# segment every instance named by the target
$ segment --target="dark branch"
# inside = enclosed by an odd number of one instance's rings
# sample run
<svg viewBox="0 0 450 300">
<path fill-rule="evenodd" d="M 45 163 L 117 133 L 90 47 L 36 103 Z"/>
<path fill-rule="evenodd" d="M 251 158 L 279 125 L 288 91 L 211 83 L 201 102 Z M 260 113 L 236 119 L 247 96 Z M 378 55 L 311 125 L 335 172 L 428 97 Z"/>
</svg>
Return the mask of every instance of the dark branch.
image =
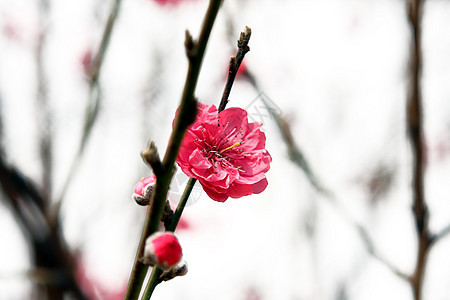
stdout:
<svg viewBox="0 0 450 300">
<path fill-rule="evenodd" d="M 415 300 L 420 300 L 422 296 L 422 285 L 426 267 L 427 258 L 431 244 L 432 238 L 428 228 L 429 214 L 424 194 L 424 149 L 422 99 L 421 83 L 422 61 L 421 36 L 421 27 L 423 11 L 423 4 L 422 0 L 408 0 L 408 15 L 412 36 L 412 42 L 410 58 L 409 85 L 407 104 L 407 126 L 409 139 L 412 147 L 413 157 L 413 178 L 412 182 L 413 192 L 413 216 L 416 226 L 418 241 L 418 249 L 415 269 L 413 273 L 410 277 L 410 282 L 412 287 Z"/>
<path fill-rule="evenodd" d="M 431 242 L 433 244 L 437 242 L 446 236 L 450 233 L 450 224 L 449 224 L 443 229 L 432 237 Z"/>
<path fill-rule="evenodd" d="M 236 75 L 243 60 L 246 53 L 251 50 L 248 45 L 251 35 L 251 29 L 246 26 L 244 30 L 241 34 L 239 40 L 237 41 L 238 49 L 236 56 L 232 56 L 230 59 L 228 76 L 220 104 L 218 109 L 220 113 L 220 111 L 224 110 L 229 100 L 228 100 Z"/>
<path fill-rule="evenodd" d="M 188 126 L 195 120 L 197 109 L 197 101 L 195 98 L 195 92 L 208 40 L 217 15 L 222 2 L 221 0 L 211 0 L 208 7 L 201 29 L 198 40 L 194 41 L 191 35 L 187 31 L 186 36 L 186 52 L 189 62 L 188 70 L 177 116 L 174 122 L 173 130 L 162 162 L 163 172 L 157 178 L 154 192 L 151 201 L 151 205 L 146 218 L 128 287 L 125 299 L 138 299 L 140 293 L 140 289 L 147 273 L 148 267 L 140 262 L 143 253 L 145 241 L 147 237 L 158 230 L 163 213 L 170 182 L 173 176 L 175 160 L 178 154 L 181 143 Z M 144 298 L 152 293 L 158 281 L 162 271 L 155 267 L 148 284 L 144 293 Z"/>
<path fill-rule="evenodd" d="M 15 168 L 7 164 L 2 156 L 0 156 L 0 182 L 4 195 L 3 199 L 7 202 L 25 235 L 29 237 L 29 243 L 36 267 L 48 270 L 52 273 L 59 273 L 58 281 L 45 282 L 46 293 L 49 295 L 49 299 L 60 299 L 65 291 L 70 291 L 79 299 L 86 299 L 76 282 L 74 276 L 74 265 L 73 258 L 61 234 L 60 229 L 57 224 L 52 223 L 52 219 L 45 214 L 45 206 L 41 207 L 43 203 L 47 203 L 44 199 L 41 192 L 37 189 L 34 183 Z"/>
</svg>

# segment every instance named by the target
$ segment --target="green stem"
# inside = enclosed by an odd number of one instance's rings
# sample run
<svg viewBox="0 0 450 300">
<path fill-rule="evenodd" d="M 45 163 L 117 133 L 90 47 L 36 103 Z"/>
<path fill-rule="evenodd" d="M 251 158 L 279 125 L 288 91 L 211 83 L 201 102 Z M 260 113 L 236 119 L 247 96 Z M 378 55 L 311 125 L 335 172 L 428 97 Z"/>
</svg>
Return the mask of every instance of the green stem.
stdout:
<svg viewBox="0 0 450 300">
<path fill-rule="evenodd" d="M 141 237 L 137 253 L 135 259 L 125 299 L 138 300 L 142 285 L 148 270 L 148 266 L 144 265 L 140 260 L 143 256 L 146 238 L 157 231 L 158 231 L 162 216 L 169 186 L 172 176 L 173 166 L 170 172 L 169 173 L 166 169 L 161 176 L 157 177 L 156 186 L 151 201 L 150 200 L 151 205 L 148 211 Z"/>
<path fill-rule="evenodd" d="M 168 231 L 174 232 L 177 226 L 187 202 L 191 192 L 197 180 L 198 179 L 190 178 L 188 182 L 178 205 L 176 211 L 175 211 L 170 224 L 165 230 Z M 150 299 L 151 296 L 154 290 L 159 283 L 159 280 L 158 280 L 162 273 L 162 271 L 160 268 L 154 267 L 149 280 L 145 289 L 143 299 Z"/>
<path fill-rule="evenodd" d="M 139 262 L 139 258 L 142 256 L 142 252 L 144 248 L 147 235 L 146 230 L 150 221 L 150 211 L 148 209 L 145 222 L 141 236 L 138 248 L 138 252 L 135 258 L 133 268 L 130 277 L 125 299 L 129 299 L 136 300 L 139 298 L 140 291 L 140 287 L 141 287 L 146 275 L 148 270 L 148 266 Z"/>
<path fill-rule="evenodd" d="M 179 203 L 173 216 L 170 224 L 166 229 L 166 231 L 169 231 L 174 232 L 177 226 L 180 219 L 185 206 L 187 202 L 191 192 L 197 180 L 198 179 L 190 178 L 187 184 Z"/>
<path fill-rule="evenodd" d="M 175 161 L 178 154 L 181 142 L 188 127 L 195 119 L 197 104 L 194 95 L 207 43 L 222 0 L 211 0 L 208 8 L 197 43 L 191 40 L 189 34 L 187 37 L 186 48 L 189 61 L 189 65 L 184 88 L 178 113 L 165 155 L 163 161 L 163 172 L 157 178 L 155 190 L 151 200 L 151 204 L 144 227 L 127 290 L 125 300 L 134 300 L 138 299 L 148 267 L 144 267 L 140 260 L 144 251 L 145 240 L 150 235 L 158 230 L 164 208 L 165 203 L 170 182 L 173 175 Z M 154 275 L 151 280 L 155 280 L 156 287 L 159 276 Z M 153 293 L 149 291 L 148 298 Z M 155 271 L 152 273 L 156 274 L 159 272 Z"/>
<path fill-rule="evenodd" d="M 150 276 L 150 278 L 147 285 L 143 295 L 142 299 L 150 299 L 151 295 L 152 297 L 153 292 L 158 284 L 160 283 L 159 279 L 163 272 L 160 268 L 156 267 L 154 267 Z"/>
</svg>

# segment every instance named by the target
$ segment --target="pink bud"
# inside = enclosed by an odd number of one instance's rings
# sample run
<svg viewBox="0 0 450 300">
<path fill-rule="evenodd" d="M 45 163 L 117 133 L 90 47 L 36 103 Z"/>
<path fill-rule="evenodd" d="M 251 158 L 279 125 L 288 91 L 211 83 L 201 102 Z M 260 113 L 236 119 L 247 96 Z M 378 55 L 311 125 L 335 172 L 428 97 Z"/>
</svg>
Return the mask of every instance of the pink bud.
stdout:
<svg viewBox="0 0 450 300">
<path fill-rule="evenodd" d="M 153 188 L 156 182 L 156 177 L 154 176 L 148 176 L 150 177 L 143 178 L 135 185 L 134 190 L 132 197 L 139 205 L 149 205 L 150 200 L 153 190 Z"/>
<path fill-rule="evenodd" d="M 176 266 L 181 259 L 182 255 L 182 250 L 177 238 L 173 233 L 167 232 L 158 232 L 153 234 L 147 238 L 144 250 L 144 257 L 143 262 L 151 265 L 155 265 L 165 270 L 169 270 Z"/>
</svg>

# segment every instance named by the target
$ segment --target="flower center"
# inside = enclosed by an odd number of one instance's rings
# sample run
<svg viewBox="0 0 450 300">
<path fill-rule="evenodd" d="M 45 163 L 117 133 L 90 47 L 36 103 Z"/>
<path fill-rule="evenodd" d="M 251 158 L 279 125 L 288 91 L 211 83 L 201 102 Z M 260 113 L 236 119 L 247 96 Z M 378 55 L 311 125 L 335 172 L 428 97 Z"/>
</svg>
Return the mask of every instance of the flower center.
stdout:
<svg viewBox="0 0 450 300">
<path fill-rule="evenodd" d="M 219 154 L 221 154 L 226 151 L 232 148 L 240 145 L 239 141 L 238 143 L 237 141 L 236 143 L 220 151 Z"/>
</svg>

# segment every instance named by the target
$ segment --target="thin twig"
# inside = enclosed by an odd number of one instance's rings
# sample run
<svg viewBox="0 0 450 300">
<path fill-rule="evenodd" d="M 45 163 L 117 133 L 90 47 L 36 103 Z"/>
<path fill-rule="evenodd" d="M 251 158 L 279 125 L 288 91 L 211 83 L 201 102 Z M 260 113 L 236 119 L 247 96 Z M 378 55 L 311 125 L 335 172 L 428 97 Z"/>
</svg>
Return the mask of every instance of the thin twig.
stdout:
<svg viewBox="0 0 450 300">
<path fill-rule="evenodd" d="M 412 43 L 410 60 L 409 85 L 407 104 L 407 121 L 408 135 L 411 143 L 413 155 L 413 178 L 412 182 L 413 192 L 413 216 L 416 226 L 418 241 L 418 249 L 415 268 L 410 280 L 415 300 L 422 300 L 422 288 L 426 267 L 427 257 L 430 249 L 432 237 L 429 231 L 429 215 L 427 206 L 424 195 L 424 152 L 422 102 L 421 83 L 422 62 L 421 37 L 421 27 L 423 11 L 423 4 L 422 0 L 409 0 L 407 5 L 408 15 L 412 33 Z"/>
<path fill-rule="evenodd" d="M 143 253 L 145 241 L 147 237 L 158 230 L 164 208 L 170 182 L 173 175 L 175 161 L 184 135 L 189 125 L 195 120 L 197 109 L 197 102 L 194 96 L 207 43 L 220 6 L 223 0 L 211 0 L 208 7 L 199 36 L 198 41 L 194 41 L 190 33 L 186 30 L 186 37 L 185 46 L 189 64 L 187 75 L 178 113 L 162 164 L 163 168 L 163 173 L 157 176 L 156 184 L 154 192 L 152 196 L 151 205 L 148 211 L 138 250 L 136 256 L 125 299 L 137 299 L 143 282 L 148 269 L 148 266 L 142 264 L 140 260 Z M 150 297 L 155 286 L 148 285 L 146 294 Z M 152 276 L 149 281 L 157 283 Z"/>
<path fill-rule="evenodd" d="M 274 120 L 287 147 L 288 155 L 291 161 L 299 167 L 303 171 L 311 185 L 319 192 L 322 194 L 329 196 L 332 194 L 331 191 L 327 190 L 324 186 L 319 180 L 305 156 L 302 151 L 300 147 L 296 144 L 294 139 L 289 125 L 287 121 L 281 116 L 274 111 L 269 105 L 264 97 L 260 97 L 260 99 L 263 103 L 272 119 Z M 244 76 L 258 93 L 258 95 L 262 95 L 262 90 L 256 78 L 247 66 Z"/>
<path fill-rule="evenodd" d="M 141 152 L 141 156 L 148 165 L 152 168 L 154 173 L 156 177 L 158 177 L 162 175 L 164 171 L 161 160 L 160 159 L 156 145 L 153 141 L 150 141 L 148 146 L 147 149 Z"/>
<path fill-rule="evenodd" d="M 183 193 L 179 203 L 175 212 L 172 218 L 170 225 L 166 227 L 166 231 L 174 232 L 176 228 L 181 217 L 181 215 L 187 202 L 191 192 L 197 180 L 193 178 L 190 178 Z"/>
<path fill-rule="evenodd" d="M 405 273 L 401 271 L 395 265 L 382 255 L 378 251 L 369 233 L 366 228 L 357 221 L 342 204 L 338 200 L 334 194 L 326 190 L 328 192 L 324 194 L 326 200 L 333 206 L 335 211 L 350 225 L 355 229 L 368 253 L 375 259 L 387 267 L 393 273 L 403 280 L 409 280 L 409 276 Z"/>
<path fill-rule="evenodd" d="M 286 145 L 287 145 L 289 158 L 294 163 L 302 169 L 311 184 L 315 189 L 321 193 L 326 194 L 326 195 L 331 193 L 322 185 L 313 171 L 309 163 L 300 148 L 296 144 L 292 135 L 289 124 L 284 118 L 280 116 L 275 114 L 272 110 L 268 109 L 272 115 L 275 120 L 284 140 Z M 262 97 L 262 100 L 267 107 L 269 106 Z"/>
<path fill-rule="evenodd" d="M 171 219 L 171 223 L 167 226 L 165 228 L 166 231 L 174 232 L 176 228 L 181 217 L 182 213 L 189 198 L 191 192 L 197 180 L 198 179 L 190 178 L 187 184 L 179 203 L 175 212 Z M 151 275 L 144 292 L 143 299 L 150 299 L 151 295 L 158 284 L 161 283 L 161 276 L 163 272 L 160 268 L 156 267 L 152 271 Z"/>
<path fill-rule="evenodd" d="M 43 51 L 46 43 L 48 29 L 46 23 L 48 19 L 49 4 L 47 0 L 41 0 L 39 4 L 40 14 L 39 13 L 40 28 L 40 32 L 35 52 L 37 84 L 38 88 L 37 95 L 37 105 L 38 119 L 40 130 L 39 135 L 40 153 L 42 168 L 42 182 L 44 198 L 50 201 L 52 186 L 52 147 L 53 141 L 52 134 L 53 134 L 51 125 L 52 121 L 51 109 L 48 102 L 47 83 L 44 67 Z"/>
<path fill-rule="evenodd" d="M 366 248 L 370 255 L 384 265 L 393 273 L 402 279 L 409 281 L 409 276 L 405 273 L 401 271 L 393 264 L 378 252 L 375 246 L 366 229 L 355 221 L 351 219 L 347 220 L 354 225 L 353 226 L 357 229 L 358 233 L 362 240 Z"/>
<path fill-rule="evenodd" d="M 241 34 L 239 40 L 237 41 L 238 49 L 236 56 L 232 56 L 230 59 L 228 76 L 220 104 L 218 109 L 220 113 L 220 111 L 224 110 L 226 105 L 227 105 L 230 93 L 239 68 L 246 54 L 250 49 L 248 45 L 251 35 L 251 29 L 246 26 L 244 30 Z"/>
<path fill-rule="evenodd" d="M 121 0 L 114 0 L 108 19 L 103 32 L 99 48 L 92 62 L 89 66 L 89 82 L 90 86 L 89 99 L 86 109 L 86 112 L 81 139 L 79 143 L 77 152 L 71 164 L 71 167 L 68 175 L 65 181 L 61 192 L 57 200 L 56 205 L 59 208 L 70 183 L 77 170 L 80 161 L 84 152 L 84 150 L 91 133 L 98 116 L 101 100 L 101 92 L 99 80 L 104 59 L 115 23 L 120 9 Z"/>
<path fill-rule="evenodd" d="M 450 233 L 450 224 L 449 224 L 436 234 L 432 236 L 431 240 L 431 244 L 435 244 L 437 242 L 442 239 Z"/>
</svg>

